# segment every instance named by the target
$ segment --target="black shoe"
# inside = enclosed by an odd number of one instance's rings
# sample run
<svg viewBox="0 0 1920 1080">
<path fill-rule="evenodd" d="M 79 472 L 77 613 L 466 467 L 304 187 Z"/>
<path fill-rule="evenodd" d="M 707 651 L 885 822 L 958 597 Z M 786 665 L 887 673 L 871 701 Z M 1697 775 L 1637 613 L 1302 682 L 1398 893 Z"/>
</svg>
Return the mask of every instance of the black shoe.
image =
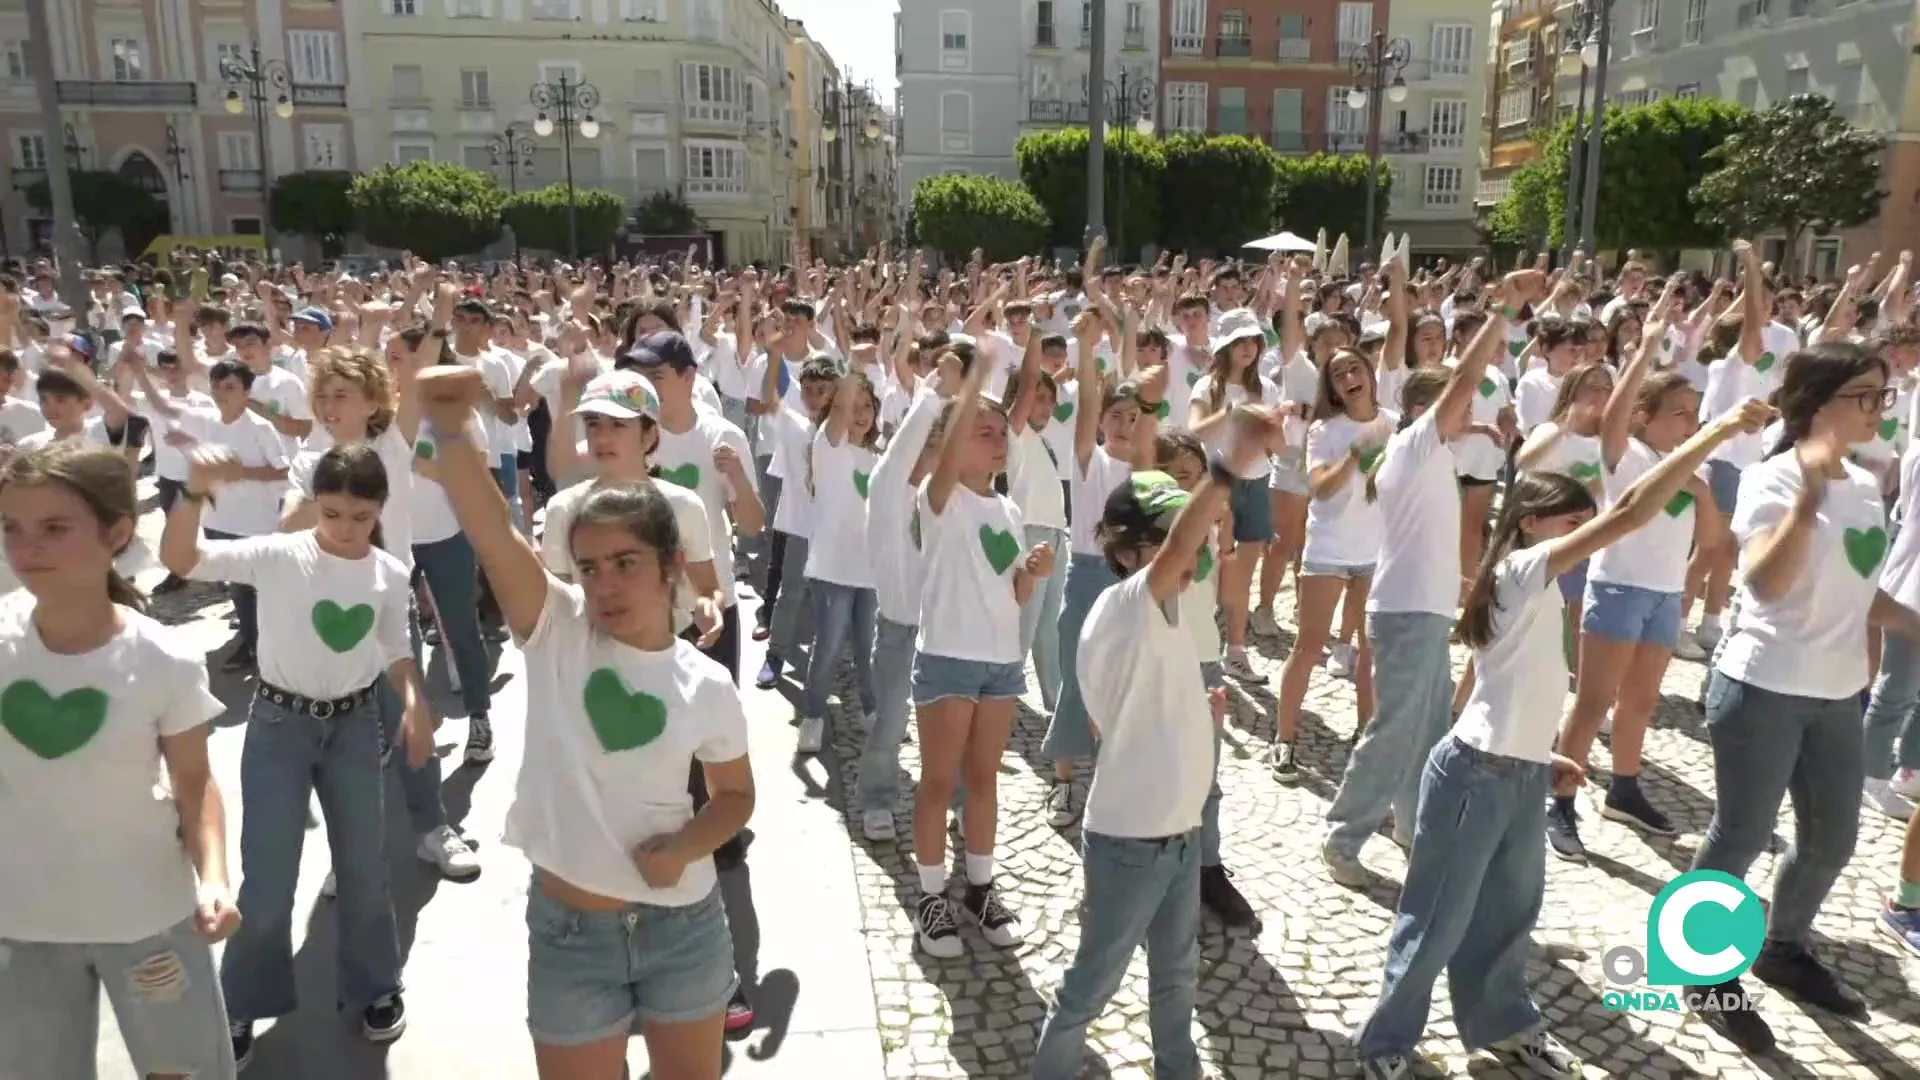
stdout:
<svg viewBox="0 0 1920 1080">
<path fill-rule="evenodd" d="M 1831 970 L 1804 944 L 1769 939 L 1750 970 L 1755 978 L 1803 1002 L 1853 1020 L 1866 1020 L 1869 1014 L 1864 1000 L 1835 976 Z"/>
<path fill-rule="evenodd" d="M 1696 1015 L 1710 1028 L 1748 1054 L 1768 1054 L 1776 1047 L 1776 1038 L 1770 1026 L 1761 1016 L 1737 979 L 1714 985 L 1687 986 L 1687 998 Z"/>
<path fill-rule="evenodd" d="M 1551 850 L 1562 860 L 1577 863 L 1586 863 L 1587 853 L 1578 833 L 1578 816 L 1571 796 L 1552 796 L 1547 808 L 1546 833 Z"/>
<path fill-rule="evenodd" d="M 1258 916 L 1250 903 L 1231 881 L 1231 872 L 1221 865 L 1202 867 L 1200 873 L 1200 902 L 1225 925 L 1232 928 L 1249 928 L 1258 925 Z"/>
<path fill-rule="evenodd" d="M 254 1049 L 254 1038 L 252 1032 L 252 1025 L 250 1021 L 231 1021 L 229 1025 L 231 1044 L 237 1070 L 243 1069 L 250 1063 Z"/>
<path fill-rule="evenodd" d="M 1677 831 L 1669 818 L 1648 800 L 1635 777 L 1615 776 L 1602 807 L 1602 815 L 1609 820 L 1620 822 L 1647 834 L 1661 836 L 1673 836 Z"/>
<path fill-rule="evenodd" d="M 363 1011 L 363 1033 L 368 1040 L 379 1043 L 388 1042 L 398 1038 L 406 1028 L 405 1008 L 400 994 L 398 992 L 381 997 Z"/>
<path fill-rule="evenodd" d="M 243 646 L 235 648 L 221 664 L 222 671 L 228 673 L 242 673 L 249 672 L 255 669 L 257 665 L 257 659 L 253 650 Z"/>
</svg>

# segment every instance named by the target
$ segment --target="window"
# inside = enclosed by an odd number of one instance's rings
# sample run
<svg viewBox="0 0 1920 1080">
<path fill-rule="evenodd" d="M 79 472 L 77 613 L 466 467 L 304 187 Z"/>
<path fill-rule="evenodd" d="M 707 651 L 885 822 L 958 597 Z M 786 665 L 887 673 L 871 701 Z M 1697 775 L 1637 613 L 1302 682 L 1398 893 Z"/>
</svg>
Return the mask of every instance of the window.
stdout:
<svg viewBox="0 0 1920 1080">
<path fill-rule="evenodd" d="M 417 141 L 395 140 L 392 146 L 392 164 L 403 165 L 418 161 L 433 161 L 433 150 L 431 142 Z"/>
<path fill-rule="evenodd" d="M 14 155 L 14 168 L 25 170 L 44 170 L 47 166 L 47 156 L 44 136 L 38 133 L 16 133 L 13 139 Z"/>
<path fill-rule="evenodd" d="M 1306 16 L 1296 13 L 1288 13 L 1278 16 L 1278 30 L 1277 60 L 1308 63 L 1311 59 L 1311 43 L 1308 33 Z"/>
<path fill-rule="evenodd" d="M 1683 44 L 1689 45 L 1698 44 L 1702 40 L 1708 0 L 1688 0 L 1688 4 L 1683 29 Z"/>
<path fill-rule="evenodd" d="M 253 131 L 224 131 L 219 133 L 218 150 L 219 165 L 222 170 L 237 171 L 257 171 L 260 167 L 257 143 Z"/>
<path fill-rule="evenodd" d="M 393 16 L 400 17 L 411 17 L 417 15 L 417 0 L 389 0 L 388 13 Z"/>
<path fill-rule="evenodd" d="M 643 188 L 654 188 L 665 187 L 670 181 L 667 147 L 661 146 L 636 146 L 633 150 L 634 173 L 636 184 Z"/>
<path fill-rule="evenodd" d="M 10 41 L 0 43 L 0 81 L 11 82 L 25 82 L 31 80 L 32 74 L 29 59 L 29 52 L 25 41 Z"/>
<path fill-rule="evenodd" d="M 474 109 L 488 109 L 492 107 L 490 88 L 490 71 L 485 68 L 466 68 L 459 71 L 461 108 Z"/>
<path fill-rule="evenodd" d="M 229 218 L 230 233 L 234 235 L 263 235 L 261 218 L 255 216 L 237 216 Z"/>
<path fill-rule="evenodd" d="M 1144 0 L 1128 0 L 1125 10 L 1125 43 L 1127 48 L 1139 48 L 1144 46 Z"/>
<path fill-rule="evenodd" d="M 1699 98 L 1700 84 L 1696 83 L 1683 84 L 1675 89 L 1674 98 L 1680 100 L 1693 100 Z"/>
<path fill-rule="evenodd" d="M 530 7 L 531 17 L 536 20 L 570 21 L 575 17 L 572 0 L 532 0 Z"/>
<path fill-rule="evenodd" d="M 1463 170 L 1460 166 L 1446 165 L 1427 165 L 1424 171 L 1423 204 L 1426 209 L 1446 209 L 1461 206 L 1463 194 Z"/>
<path fill-rule="evenodd" d="M 1093 12 L 1092 3 L 1083 1 L 1081 8 L 1082 16 L 1080 28 L 1080 35 L 1079 39 L 1081 47 L 1089 47 L 1091 43 L 1092 25 L 1092 16 Z"/>
<path fill-rule="evenodd" d="M 1036 6 L 1035 39 L 1036 46 L 1051 47 L 1057 45 L 1053 0 L 1037 0 Z"/>
<path fill-rule="evenodd" d="M 217 41 L 212 44 L 212 65 L 209 72 L 217 76 L 227 64 L 241 65 L 247 62 L 249 49 L 238 41 Z"/>
<path fill-rule="evenodd" d="M 344 67 L 340 60 L 340 35 L 334 32 L 301 30 L 288 32 L 289 59 L 295 85 L 340 86 L 346 83 Z"/>
<path fill-rule="evenodd" d="M 1465 76 L 1470 72 L 1472 53 L 1472 26 L 1459 24 L 1436 24 L 1431 31 L 1431 73 L 1436 78 Z"/>
<path fill-rule="evenodd" d="M 743 147 L 728 143 L 688 142 L 685 146 L 685 186 L 690 195 L 744 195 L 746 191 L 747 159 Z"/>
<path fill-rule="evenodd" d="M 1759 107 L 1759 81 L 1757 77 L 1747 76 L 1739 80 L 1736 90 L 1736 100 L 1743 106 L 1750 109 Z"/>
<path fill-rule="evenodd" d="M 574 62 L 541 62 L 538 71 L 538 81 L 556 86 L 563 81 L 575 87 L 584 81 L 581 65 Z"/>
<path fill-rule="evenodd" d="M 1203 51 L 1204 35 L 1205 0 L 1173 0 L 1169 37 L 1170 50 L 1177 54 L 1198 54 Z"/>
<path fill-rule="evenodd" d="M 622 0 L 621 10 L 623 19 L 629 21 L 655 23 L 662 23 L 666 21 L 666 13 L 664 7 L 664 0 Z"/>
<path fill-rule="evenodd" d="M 486 17 L 485 0 L 454 0 L 454 18 L 481 18 Z"/>
<path fill-rule="evenodd" d="M 957 71 L 966 71 L 971 69 L 971 13 L 966 11 L 949 11 L 941 11 L 939 17 L 940 41 L 940 66 L 942 70 Z"/>
<path fill-rule="evenodd" d="M 743 117 L 740 83 L 734 69 L 719 65 L 686 61 L 682 66 L 683 78 L 682 99 L 685 118 L 690 121 L 701 121 L 715 123 L 740 123 Z"/>
<path fill-rule="evenodd" d="M 688 0 L 689 33 L 694 39 L 717 42 L 721 40 L 724 27 L 722 0 Z"/>
<path fill-rule="evenodd" d="M 1207 120 L 1207 84 L 1198 82 L 1166 83 L 1165 107 L 1167 127 L 1172 130 L 1200 131 L 1205 129 Z"/>
<path fill-rule="evenodd" d="M 1531 115 L 1531 93 L 1529 89 L 1523 87 L 1506 90 L 1501 94 L 1497 114 L 1498 123 L 1502 128 L 1527 123 Z"/>
<path fill-rule="evenodd" d="M 1463 99 L 1435 99 L 1430 104 L 1429 133 L 1431 149 L 1435 151 L 1458 151 L 1464 149 L 1467 126 L 1467 102 Z"/>
<path fill-rule="evenodd" d="M 1871 103 L 1865 97 L 1864 71 L 1861 61 L 1856 59 L 1843 63 L 1837 70 L 1834 88 L 1831 95 L 1837 113 L 1847 117 L 1858 126 L 1871 127 L 1878 126 L 1878 118 L 1870 115 Z"/>
<path fill-rule="evenodd" d="M 1307 141 L 1304 132 L 1304 92 L 1298 88 L 1280 88 L 1273 91 L 1271 130 L 1271 141 L 1275 150 L 1286 152 L 1304 152 Z"/>
<path fill-rule="evenodd" d="M 1657 30 L 1659 22 L 1660 0 L 1639 0 L 1635 33 L 1649 33 Z"/>
<path fill-rule="evenodd" d="M 1368 110 L 1351 108 L 1347 101 L 1350 87 L 1343 85 L 1333 85 L 1328 87 L 1326 111 L 1326 127 L 1330 144 L 1328 149 L 1334 152 L 1349 152 L 1363 148 L 1365 141 L 1363 123 Z"/>
<path fill-rule="evenodd" d="M 1337 38 L 1337 57 L 1344 60 L 1369 43 L 1373 30 L 1372 22 L 1373 4 L 1365 1 L 1343 0 L 1338 7 Z"/>
<path fill-rule="evenodd" d="M 501 176 L 505 175 L 506 163 L 503 157 L 496 166 L 493 148 L 488 144 L 466 144 L 461 147 L 461 164 L 468 168 L 479 171 L 492 173 L 498 171 Z M 522 171 L 516 163 L 515 170 L 517 176 Z"/>
<path fill-rule="evenodd" d="M 345 140 L 344 127 L 340 125 L 310 125 L 303 127 L 303 166 L 307 169 L 336 170 L 345 168 L 346 161 L 343 149 Z"/>
<path fill-rule="evenodd" d="M 1810 71 L 1805 65 L 1787 68 L 1784 87 L 1786 96 L 1790 97 L 1795 95 L 1807 93 L 1810 87 Z"/>
<path fill-rule="evenodd" d="M 639 103 L 655 103 L 665 101 L 666 97 L 664 89 L 664 73 L 657 70 L 641 70 L 634 72 L 633 101 Z"/>
<path fill-rule="evenodd" d="M 426 99 L 423 68 L 418 65 L 396 65 L 391 69 L 390 84 L 390 97 L 395 102 L 424 102 Z"/>
<path fill-rule="evenodd" d="M 1224 87 L 1219 90 L 1217 127 L 1221 133 L 1244 134 L 1248 130 L 1247 115 L 1246 92 L 1244 88 L 1234 87 Z"/>
<path fill-rule="evenodd" d="M 1239 38 L 1248 36 L 1248 24 L 1245 10 L 1231 9 L 1221 12 L 1219 23 L 1219 33 L 1221 37 Z"/>
<path fill-rule="evenodd" d="M 112 80 L 118 82 L 143 81 L 146 77 L 143 55 L 143 45 L 139 40 L 130 38 L 113 38 L 110 43 L 110 64 Z"/>
<path fill-rule="evenodd" d="M 940 107 L 941 153 L 972 154 L 972 97 L 964 91 L 945 91 L 940 96 Z"/>
</svg>

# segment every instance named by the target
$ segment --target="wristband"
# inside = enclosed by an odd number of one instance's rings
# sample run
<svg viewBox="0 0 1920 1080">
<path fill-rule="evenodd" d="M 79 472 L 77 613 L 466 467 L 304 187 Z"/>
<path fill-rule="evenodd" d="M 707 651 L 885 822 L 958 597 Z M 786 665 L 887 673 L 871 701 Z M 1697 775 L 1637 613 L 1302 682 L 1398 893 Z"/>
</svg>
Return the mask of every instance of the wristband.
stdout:
<svg viewBox="0 0 1920 1080">
<path fill-rule="evenodd" d="M 1142 413 L 1153 413 L 1157 414 L 1161 408 L 1165 404 L 1164 400 L 1156 402 L 1151 402 L 1142 397 L 1136 397 L 1136 401 Z"/>
</svg>

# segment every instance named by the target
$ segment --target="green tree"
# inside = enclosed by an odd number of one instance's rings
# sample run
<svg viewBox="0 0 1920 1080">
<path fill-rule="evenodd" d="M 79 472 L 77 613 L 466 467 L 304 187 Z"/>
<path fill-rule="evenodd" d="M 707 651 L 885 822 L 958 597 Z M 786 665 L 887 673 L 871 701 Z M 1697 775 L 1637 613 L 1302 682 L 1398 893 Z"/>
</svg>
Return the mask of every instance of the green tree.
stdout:
<svg viewBox="0 0 1920 1080">
<path fill-rule="evenodd" d="M 330 257 L 337 255 L 342 248 L 345 237 L 355 230 L 354 211 L 348 195 L 354 180 L 353 173 L 337 170 L 313 170 L 283 174 L 274 181 L 271 194 L 271 225 L 278 233 L 311 236 L 322 243 L 324 253 Z"/>
<path fill-rule="evenodd" d="M 1700 180 L 1692 195 L 1703 214 L 1730 235 L 1750 236 L 1771 229 L 1785 233 L 1786 272 L 1804 232 L 1810 227 L 1819 235 L 1874 219 L 1887 193 L 1879 188 L 1880 156 L 1886 142 L 1879 134 L 1856 128 L 1833 111 L 1832 103 L 1822 96 L 1802 93 L 1746 118 L 1737 131 L 1706 156 L 1712 171 Z"/>
<path fill-rule="evenodd" d="M 911 219 L 918 240 L 952 258 L 963 259 L 976 247 L 981 248 L 989 261 L 1003 262 L 1038 252 L 1048 239 L 1049 224 L 1046 210 L 1030 191 L 1021 185 L 992 176 L 942 175 L 925 177 L 913 189 Z"/>
<path fill-rule="evenodd" d="M 563 253 L 569 257 L 604 252 L 613 242 L 626 217 L 626 206 L 624 197 L 613 191 L 575 187 L 573 191 L 574 218 L 577 223 L 577 245 L 569 244 L 569 189 L 565 183 L 557 183 L 541 189 L 521 191 L 508 197 L 501 211 L 501 221 L 513 230 L 516 241 L 524 247 Z"/>
<path fill-rule="evenodd" d="M 1274 226 L 1298 231 L 1325 228 L 1331 238 L 1345 232 L 1357 246 L 1365 235 L 1365 194 L 1369 163 L 1364 155 L 1332 155 L 1319 153 L 1306 157 L 1277 157 L 1271 220 Z M 1392 170 L 1384 160 L 1376 173 L 1375 236 L 1384 232 L 1392 181 Z M 1356 256 L 1355 263 L 1376 257 L 1377 252 Z"/>
<path fill-rule="evenodd" d="M 1555 182 L 1565 177 L 1555 171 L 1550 160 L 1534 160 L 1511 173 L 1508 194 L 1496 205 L 1488 217 L 1486 226 L 1489 240 L 1497 246 L 1511 250 L 1534 250 L 1544 243 L 1551 244 L 1559 223 L 1553 212 Z"/>
<path fill-rule="evenodd" d="M 99 244 L 108 231 L 119 230 L 124 234 L 150 230 L 155 219 L 166 221 L 167 210 L 158 198 L 115 170 L 73 170 L 67 172 L 76 223 L 88 246 L 89 262 L 99 262 Z M 49 182 L 43 178 L 31 184 L 25 194 L 29 204 L 42 214 L 51 212 L 52 197 Z"/>
<path fill-rule="evenodd" d="M 672 236 L 691 235 L 705 230 L 703 224 L 695 211 L 675 191 L 658 191 L 641 200 L 634 208 L 633 217 L 639 234 L 649 236 Z"/>
<path fill-rule="evenodd" d="M 1728 241 L 1724 229 L 1702 215 L 1689 194 L 1712 167 L 1708 155 L 1737 130 L 1748 110 L 1736 103 L 1718 100 L 1670 98 L 1644 105 L 1606 110 L 1594 242 L 1600 250 L 1715 248 Z M 1552 171 L 1548 193 L 1552 246 L 1565 245 L 1566 187 L 1573 154 L 1571 121 L 1566 121 L 1549 136 L 1543 158 Z"/>
<path fill-rule="evenodd" d="M 477 252 L 498 238 L 504 194 L 492 175 L 447 162 L 417 161 L 401 166 L 388 166 L 356 178 L 348 193 L 358 230 L 369 242 L 382 247 L 408 250 L 424 259 L 435 260 Z"/>
<path fill-rule="evenodd" d="M 1045 209 L 1051 221 L 1051 245 L 1080 249 L 1087 218 L 1087 162 L 1091 136 L 1085 127 L 1030 133 L 1019 140 L 1014 153 L 1022 182 Z M 1159 235 L 1161 178 L 1165 162 L 1160 142 L 1132 131 L 1107 129 L 1104 159 L 1105 226 L 1109 237 L 1134 249 Z"/>
<path fill-rule="evenodd" d="M 1195 257 L 1236 253 L 1251 238 L 1248 232 L 1271 220 L 1277 168 L 1275 155 L 1258 141 L 1241 135 L 1206 137 L 1191 133 L 1179 133 L 1161 143 L 1164 162 L 1160 185 L 1160 206 L 1178 208 L 1173 214 L 1163 213 L 1158 242 L 1165 247 Z"/>
</svg>

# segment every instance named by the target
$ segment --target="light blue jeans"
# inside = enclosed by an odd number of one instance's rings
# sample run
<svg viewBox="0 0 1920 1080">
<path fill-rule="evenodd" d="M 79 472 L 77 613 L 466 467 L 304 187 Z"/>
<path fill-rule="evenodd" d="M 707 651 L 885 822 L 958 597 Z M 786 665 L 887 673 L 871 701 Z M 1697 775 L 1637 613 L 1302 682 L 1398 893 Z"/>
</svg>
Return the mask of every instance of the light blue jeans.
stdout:
<svg viewBox="0 0 1920 1080">
<path fill-rule="evenodd" d="M 1080 689 L 1077 672 L 1077 654 L 1080 634 L 1092 606 L 1104 590 L 1119 580 L 1103 556 L 1074 553 L 1067 577 L 1058 624 L 1058 642 L 1061 682 L 1056 704 L 1042 747 L 1043 754 L 1052 761 L 1092 759 L 1095 753 L 1095 739 Z"/>
<path fill-rule="evenodd" d="M 872 655 L 874 701 L 877 720 L 867 735 L 856 773 L 856 804 L 861 811 L 893 809 L 899 798 L 899 753 L 911 715 L 911 678 L 918 627 L 897 623 L 879 614 Z"/>
<path fill-rule="evenodd" d="M 806 584 L 813 601 L 815 635 L 807 673 L 802 715 L 806 717 L 827 718 L 827 700 L 835 678 L 843 645 L 851 650 L 863 716 L 877 711 L 872 664 L 872 651 L 876 633 L 877 605 L 875 590 L 811 580 Z"/>
<path fill-rule="evenodd" d="M 1159 1080 L 1197 1080 L 1202 1074 L 1201 1060 L 1191 1033 L 1198 974 L 1200 836 L 1198 830 L 1162 839 L 1128 839 L 1087 832 L 1083 836 L 1084 896 L 1079 915 L 1080 942 L 1038 1039 L 1032 1071 L 1033 1080 L 1071 1080 L 1079 1073 L 1087 1029 L 1120 986 L 1133 953 L 1144 940 L 1148 961 L 1149 1028 L 1154 1053 L 1153 1074 Z"/>
<path fill-rule="evenodd" d="M 1433 613 L 1381 613 L 1367 614 L 1367 631 L 1376 655 L 1390 661 L 1374 665 L 1375 712 L 1349 758 L 1342 782 L 1325 817 L 1331 826 L 1327 843 L 1338 851 L 1357 856 L 1366 841 L 1392 812 L 1397 833 L 1410 835 L 1417 813 L 1423 766 L 1429 752 L 1450 727 L 1453 691 L 1449 652 L 1450 618 Z"/>
<path fill-rule="evenodd" d="M 442 796 L 442 763 L 438 754 L 430 755 L 426 764 L 416 769 L 407 761 L 401 729 L 404 717 L 401 699 L 384 673 L 378 684 L 377 696 L 386 744 L 396 748 L 391 756 L 399 773 L 406 809 L 415 835 L 424 835 L 446 824 L 446 816 Z M 413 658 L 424 679 L 423 646 L 417 615 L 409 596 L 408 627 Z"/>
<path fill-rule="evenodd" d="M 1864 772 L 1863 727 L 1857 695 L 1834 701 L 1776 693 L 1728 677 L 1716 670 L 1710 677 L 1705 703 L 1707 728 L 1714 755 L 1716 811 L 1691 868 L 1717 870 L 1744 879 L 1753 862 L 1769 847 L 1783 797 L 1790 797 L 1796 813 L 1793 845 L 1777 864 L 1771 905 L 1768 910 L 1770 939 L 1799 943 L 1806 940 L 1817 912 L 1856 848 Z"/>
<path fill-rule="evenodd" d="M 441 541 L 413 545 L 417 573 L 423 578 L 433 601 L 441 641 L 450 651 L 460 684 L 460 695 L 469 715 L 487 715 L 490 707 L 490 672 L 486 649 L 481 636 L 478 612 L 478 566 L 476 554 L 464 533 L 458 533 Z"/>
<path fill-rule="evenodd" d="M 1865 715 L 1864 730 L 1864 756 L 1865 774 L 1869 779 L 1885 780 L 1891 777 L 1895 768 L 1920 769 L 1920 698 L 1920 652 L 1909 637 L 1889 631 L 1883 635 L 1881 660 Z"/>
<path fill-rule="evenodd" d="M 807 641 L 802 628 L 804 607 L 812 584 L 804 575 L 809 545 L 806 537 L 786 534 L 781 563 L 781 587 L 770 622 L 769 652 L 790 664 L 796 660 L 799 647 Z"/>
<path fill-rule="evenodd" d="M 231 1019 L 249 1021 L 285 1016 L 297 1009 L 291 935 L 295 892 L 311 796 L 317 792 L 325 819 L 337 885 L 337 1007 L 356 1012 L 400 988 L 400 961 L 385 845 L 382 723 L 376 703 L 324 720 L 255 698 L 247 725 L 241 765 L 242 792 L 241 881 L 237 902 L 245 918 L 223 954 L 220 979 Z"/>
<path fill-rule="evenodd" d="M 1067 535 L 1064 530 L 1028 524 L 1025 528 L 1026 551 L 1043 542 L 1051 545 L 1056 555 L 1053 571 L 1035 590 L 1021 610 L 1020 627 L 1022 652 L 1031 654 L 1045 709 L 1050 715 L 1057 706 L 1061 677 L 1061 645 L 1058 626 L 1067 573 Z"/>
<path fill-rule="evenodd" d="M 1543 902 L 1545 887 L 1545 845 L 1541 837 L 1541 809 L 1549 788 L 1550 768 L 1545 764 L 1486 753 L 1449 736 L 1435 744 L 1424 767 L 1413 847 L 1386 958 L 1382 992 L 1375 1009 L 1355 1038 L 1361 1060 L 1413 1053 L 1425 1030 L 1436 980 L 1447 973 L 1455 1025 L 1465 1048 L 1476 1051 L 1532 1030 L 1541 1020 L 1525 981 L 1530 938 Z"/>
</svg>

